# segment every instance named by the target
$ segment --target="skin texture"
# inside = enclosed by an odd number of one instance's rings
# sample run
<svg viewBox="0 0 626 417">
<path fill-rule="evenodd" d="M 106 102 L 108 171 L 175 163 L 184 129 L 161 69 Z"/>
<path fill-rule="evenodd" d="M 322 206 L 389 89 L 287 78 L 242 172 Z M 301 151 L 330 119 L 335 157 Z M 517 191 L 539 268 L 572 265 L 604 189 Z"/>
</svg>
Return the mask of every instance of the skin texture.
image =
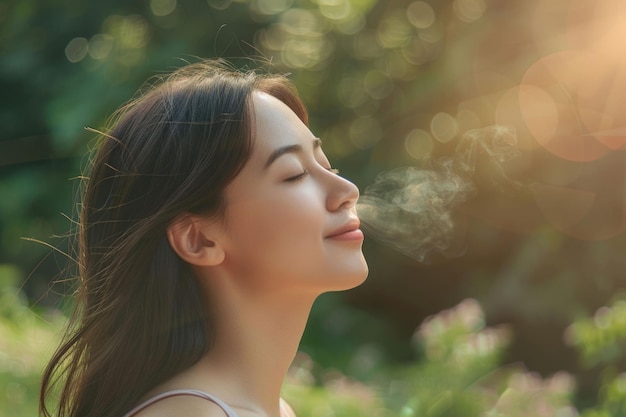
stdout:
<svg viewBox="0 0 626 417">
<path fill-rule="evenodd" d="M 207 294 L 216 331 L 216 344 L 199 362 L 149 393 L 146 398 L 171 389 L 192 388 L 212 393 L 233 407 L 239 416 L 293 417 L 295 413 L 287 406 L 280 407 L 280 392 L 284 378 L 296 352 L 313 302 L 323 292 L 351 289 L 364 281 L 369 271 L 361 250 L 362 236 L 358 228 L 355 205 L 359 195 L 357 187 L 335 173 L 321 149 L 320 142 L 287 106 L 272 96 L 255 91 L 252 99 L 255 137 L 251 158 L 226 190 L 226 211 L 223 218 L 209 219 L 194 215 L 182 215 L 167 229 L 170 243 L 179 256 L 190 263 Z M 177 397 L 158 402 L 142 412 L 138 416 L 224 416 L 223 412 L 208 402 L 189 397 Z M 277 151 L 281 154 L 268 165 L 269 157 Z M 337 231 L 353 231 L 338 236 Z"/>
</svg>

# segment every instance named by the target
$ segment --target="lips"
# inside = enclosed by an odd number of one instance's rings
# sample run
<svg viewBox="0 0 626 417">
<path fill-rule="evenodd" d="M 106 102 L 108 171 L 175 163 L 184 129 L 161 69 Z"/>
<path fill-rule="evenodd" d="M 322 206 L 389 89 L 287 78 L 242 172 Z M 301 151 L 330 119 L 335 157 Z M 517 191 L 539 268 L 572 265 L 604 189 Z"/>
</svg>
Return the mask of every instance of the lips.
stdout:
<svg viewBox="0 0 626 417">
<path fill-rule="evenodd" d="M 358 219 L 355 219 L 348 222 L 341 227 L 335 230 L 326 237 L 330 239 L 345 240 L 362 240 L 363 236 L 362 231 L 358 228 L 360 227 L 360 223 Z"/>
</svg>

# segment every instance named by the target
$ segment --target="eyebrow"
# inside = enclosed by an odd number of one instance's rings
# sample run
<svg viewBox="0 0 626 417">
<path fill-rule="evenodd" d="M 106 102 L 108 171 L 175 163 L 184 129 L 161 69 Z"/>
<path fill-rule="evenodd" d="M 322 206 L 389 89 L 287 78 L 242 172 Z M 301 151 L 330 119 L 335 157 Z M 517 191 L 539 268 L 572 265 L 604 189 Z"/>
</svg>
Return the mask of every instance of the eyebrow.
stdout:
<svg viewBox="0 0 626 417">
<path fill-rule="evenodd" d="M 293 145 L 288 145 L 280 147 L 273 151 L 266 162 L 264 168 L 266 169 L 276 160 L 283 155 L 290 153 L 295 153 L 304 151 L 302 145 L 298 144 L 291 144 Z M 312 142 L 312 146 L 314 150 L 321 147 L 322 142 L 320 138 L 315 138 Z"/>
</svg>

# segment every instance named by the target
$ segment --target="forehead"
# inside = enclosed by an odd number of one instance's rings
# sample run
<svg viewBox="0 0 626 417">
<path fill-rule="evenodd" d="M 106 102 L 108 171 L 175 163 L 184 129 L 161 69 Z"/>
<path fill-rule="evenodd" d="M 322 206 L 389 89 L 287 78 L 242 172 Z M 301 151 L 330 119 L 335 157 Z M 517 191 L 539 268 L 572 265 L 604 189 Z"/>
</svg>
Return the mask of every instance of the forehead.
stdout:
<svg viewBox="0 0 626 417">
<path fill-rule="evenodd" d="M 266 164 L 272 154 L 280 148 L 295 145 L 299 145 L 304 148 L 306 143 L 310 143 L 316 139 L 307 127 L 287 105 L 274 97 L 265 93 L 254 92 L 251 99 L 252 147 L 251 155 L 241 171 L 226 188 L 225 193 L 227 204 L 229 206 L 243 202 L 249 203 L 255 199 L 250 196 L 259 195 L 266 195 L 267 188 L 262 186 Z"/>
<path fill-rule="evenodd" d="M 263 92 L 255 91 L 252 96 L 253 120 L 253 156 L 256 154 L 268 155 L 275 149 L 282 146 L 297 144 L 304 144 L 308 143 L 315 138 L 308 128 L 288 106 L 276 98 Z"/>
</svg>

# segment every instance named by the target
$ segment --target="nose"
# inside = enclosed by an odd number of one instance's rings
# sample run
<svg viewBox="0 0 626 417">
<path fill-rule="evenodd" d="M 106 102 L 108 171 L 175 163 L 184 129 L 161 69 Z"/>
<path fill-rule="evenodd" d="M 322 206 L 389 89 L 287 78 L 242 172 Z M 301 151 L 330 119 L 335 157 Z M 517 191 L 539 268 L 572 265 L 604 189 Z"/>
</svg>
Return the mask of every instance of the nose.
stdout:
<svg viewBox="0 0 626 417">
<path fill-rule="evenodd" d="M 337 174 L 331 173 L 332 176 L 329 182 L 329 189 L 327 195 L 326 205 L 328 210 L 332 212 L 343 209 L 350 209 L 354 207 L 359 197 L 359 190 L 357 186 L 351 182 Z"/>
</svg>

